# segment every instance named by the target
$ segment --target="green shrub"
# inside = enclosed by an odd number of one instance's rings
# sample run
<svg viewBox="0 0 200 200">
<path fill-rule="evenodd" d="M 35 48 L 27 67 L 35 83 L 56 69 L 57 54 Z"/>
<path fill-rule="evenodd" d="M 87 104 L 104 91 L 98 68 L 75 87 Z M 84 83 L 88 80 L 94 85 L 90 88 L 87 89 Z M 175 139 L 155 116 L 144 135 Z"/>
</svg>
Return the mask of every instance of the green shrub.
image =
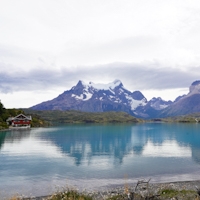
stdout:
<svg viewBox="0 0 200 200">
<path fill-rule="evenodd" d="M 167 198 L 171 198 L 176 197 L 179 199 L 180 198 L 187 197 L 187 199 L 193 199 L 196 195 L 197 193 L 195 191 L 189 190 L 182 190 L 168 189 L 164 189 L 161 191 L 160 192 L 161 197 L 163 197 L 167 199 Z"/>
<path fill-rule="evenodd" d="M 46 200 L 62 200 L 60 199 L 65 200 L 92 200 L 92 197 L 82 194 L 79 193 L 75 190 L 65 190 L 67 191 L 59 192 L 58 192 L 54 194 Z"/>
</svg>

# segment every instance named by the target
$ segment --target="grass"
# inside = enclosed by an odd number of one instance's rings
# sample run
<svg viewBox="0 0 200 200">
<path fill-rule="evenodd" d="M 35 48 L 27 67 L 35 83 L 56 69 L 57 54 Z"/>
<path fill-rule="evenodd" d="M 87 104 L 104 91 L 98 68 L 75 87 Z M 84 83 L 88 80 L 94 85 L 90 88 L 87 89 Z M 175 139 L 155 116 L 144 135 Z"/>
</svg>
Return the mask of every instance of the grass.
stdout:
<svg viewBox="0 0 200 200">
<path fill-rule="evenodd" d="M 68 191 L 60 192 L 54 194 L 50 197 L 47 198 L 47 200 L 92 200 L 92 197 L 91 197 L 87 195 L 81 194 L 74 190 L 69 191 L 68 189 Z"/>
<path fill-rule="evenodd" d="M 77 190 L 73 189 L 67 189 L 65 190 L 56 192 L 52 195 L 48 197 L 41 197 L 42 200 L 93 200 L 91 199 L 93 198 L 88 195 L 82 194 L 84 193 L 79 193 Z M 19 195 L 15 195 L 8 200 L 30 200 L 33 198 L 21 197 Z"/>
<path fill-rule="evenodd" d="M 198 196 L 196 191 L 190 190 L 182 190 L 168 189 L 164 189 L 159 192 L 160 194 L 161 199 L 167 199 L 171 198 L 180 199 L 187 199 L 196 200 L 194 199 Z"/>
<path fill-rule="evenodd" d="M 200 198 L 196 191 L 190 190 L 178 190 L 167 188 L 160 190 L 157 194 L 146 196 L 142 196 L 139 190 L 139 193 L 132 193 L 133 195 L 132 197 L 131 194 L 126 193 L 126 191 L 123 193 L 122 194 L 110 195 L 106 197 L 101 196 L 100 198 L 106 200 L 119 200 L 130 199 L 134 199 L 147 200 L 145 199 L 159 200 L 172 199 L 177 200 L 175 199 L 184 200 L 199 200 Z M 63 191 L 60 191 L 56 192 L 52 195 L 51 196 L 42 198 L 44 200 L 91 200 L 95 198 L 91 196 L 83 193 L 79 193 L 76 189 L 66 188 L 68 189 L 63 189 Z M 9 199 L 10 200 L 22 200 L 23 198 L 16 195 Z M 24 199 L 28 199 L 30 198 L 26 198 Z"/>
<path fill-rule="evenodd" d="M 92 196 L 91 198 L 90 196 L 83 193 L 77 192 L 79 191 L 75 189 L 70 187 L 66 187 L 68 188 L 63 188 L 61 191 L 59 190 L 52 195 L 46 198 L 45 200 L 92 200 Z"/>
<path fill-rule="evenodd" d="M 196 120 L 194 119 L 198 119 L 200 123 L 200 112 L 198 113 L 193 113 L 184 115 L 170 116 L 172 117 L 160 118 L 153 119 L 149 120 L 154 122 L 157 121 L 161 122 L 176 123 L 196 123 Z"/>
</svg>

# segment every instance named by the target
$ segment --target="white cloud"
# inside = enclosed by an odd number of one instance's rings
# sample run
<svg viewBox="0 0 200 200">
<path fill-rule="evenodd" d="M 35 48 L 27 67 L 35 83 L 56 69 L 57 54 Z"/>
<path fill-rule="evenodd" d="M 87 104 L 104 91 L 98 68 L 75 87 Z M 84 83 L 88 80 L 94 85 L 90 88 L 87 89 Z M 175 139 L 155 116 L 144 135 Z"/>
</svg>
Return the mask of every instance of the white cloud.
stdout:
<svg viewBox="0 0 200 200">
<path fill-rule="evenodd" d="M 5 93 L 1 93 L 0 98 L 2 99 L 0 99 L 4 106 L 4 107 L 9 108 L 28 108 L 32 106 L 40 103 L 44 101 L 47 101 L 56 97 L 61 93 L 63 92 L 63 89 L 56 89 L 52 90 L 44 90 L 43 92 L 41 91 L 18 91 L 10 93 L 4 94 Z"/>
</svg>

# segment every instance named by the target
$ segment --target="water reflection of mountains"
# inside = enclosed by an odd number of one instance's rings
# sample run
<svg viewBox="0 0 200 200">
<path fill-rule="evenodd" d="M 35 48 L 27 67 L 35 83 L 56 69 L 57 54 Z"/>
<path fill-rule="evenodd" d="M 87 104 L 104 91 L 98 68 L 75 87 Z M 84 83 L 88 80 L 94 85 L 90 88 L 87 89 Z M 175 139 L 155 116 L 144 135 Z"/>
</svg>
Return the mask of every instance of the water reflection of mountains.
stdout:
<svg viewBox="0 0 200 200">
<path fill-rule="evenodd" d="M 114 156 L 116 162 L 120 164 L 123 162 L 123 158 L 129 154 L 133 153 L 136 155 L 142 155 L 144 148 L 150 140 L 154 145 L 161 145 L 165 140 L 175 141 L 182 147 L 187 147 L 191 148 L 193 158 L 195 162 L 200 163 L 200 139 L 199 126 L 194 125 L 176 124 L 149 124 L 145 124 L 141 125 L 132 126 L 128 125 L 104 126 L 92 126 L 68 127 L 67 132 L 64 128 L 62 132 L 58 132 L 55 138 L 48 134 L 45 136 L 54 143 L 60 148 L 62 152 L 75 159 L 76 165 L 80 165 L 82 160 L 87 157 L 88 160 L 95 156 Z"/>
<path fill-rule="evenodd" d="M 75 159 L 76 165 L 80 165 L 84 158 L 89 160 L 95 156 L 103 156 L 114 157 L 116 162 L 120 164 L 123 163 L 123 158 L 129 154 L 142 155 L 144 148 L 150 140 L 154 145 L 162 145 L 163 142 L 167 140 L 172 141 L 176 141 L 179 146 L 183 147 L 187 147 L 191 148 L 192 153 L 192 157 L 196 163 L 200 163 L 200 140 L 199 125 L 189 124 L 190 125 L 180 124 L 141 124 L 139 125 L 117 125 L 93 126 L 85 125 L 61 127 L 53 131 L 49 130 L 40 133 L 40 139 L 50 141 L 58 147 L 62 153 Z M 9 140 L 21 139 L 30 135 L 32 132 L 21 132 L 17 133 L 0 133 L 0 149 L 5 140 Z"/>
<path fill-rule="evenodd" d="M 51 135 L 52 134 L 47 134 L 44 139 L 46 140 L 47 138 L 53 142 L 57 146 L 61 149 L 62 153 L 66 154 L 69 156 L 74 158 L 76 165 L 80 165 L 82 161 L 86 156 L 88 160 L 95 156 L 115 156 L 117 163 L 122 163 L 124 156 L 130 152 L 130 148 L 125 144 L 128 144 L 130 140 L 131 136 L 131 126 L 76 126 L 78 127 L 71 126 L 73 127 L 68 127 L 58 131 L 55 137 L 55 134 Z"/>
</svg>

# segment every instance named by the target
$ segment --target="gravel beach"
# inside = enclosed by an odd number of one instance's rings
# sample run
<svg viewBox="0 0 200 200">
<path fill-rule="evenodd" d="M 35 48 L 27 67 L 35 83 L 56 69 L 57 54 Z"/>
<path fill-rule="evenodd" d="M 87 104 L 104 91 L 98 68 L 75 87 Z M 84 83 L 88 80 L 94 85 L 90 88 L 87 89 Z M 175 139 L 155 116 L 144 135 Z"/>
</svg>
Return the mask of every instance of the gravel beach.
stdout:
<svg viewBox="0 0 200 200">
<path fill-rule="evenodd" d="M 127 198 L 125 199 L 166 199 L 163 197 L 159 196 L 161 190 L 171 190 L 184 191 L 182 190 L 194 191 L 194 194 L 190 195 L 189 194 L 184 197 L 173 197 L 169 199 L 200 199 L 198 192 L 198 189 L 200 189 L 200 181 L 183 181 L 185 182 L 180 182 L 160 183 L 153 183 L 149 182 L 148 184 L 146 183 L 142 183 L 138 185 L 136 184 L 132 185 L 125 185 L 123 186 L 110 189 L 107 191 L 102 191 L 100 195 L 98 191 L 93 197 L 97 200 L 99 199 L 106 199 L 110 197 L 118 195 L 122 195 Z M 135 194 L 134 197 L 130 194 Z"/>
<path fill-rule="evenodd" d="M 142 199 L 169 199 L 173 200 L 180 199 L 184 200 L 188 199 L 195 200 L 200 200 L 200 180 L 196 181 L 171 182 L 167 183 L 151 183 L 150 179 L 149 182 L 144 180 L 140 180 L 142 181 L 138 181 L 138 183 L 134 184 L 129 184 L 121 186 L 110 187 L 107 189 L 102 190 L 98 191 L 85 191 L 81 192 L 91 197 L 95 200 L 105 200 L 110 198 L 111 199 Z M 46 197 L 40 197 L 22 198 L 20 199 L 27 200 L 48 200 L 52 198 L 50 196 Z M 177 191 L 177 193 L 176 193 L 172 195 L 165 196 L 164 192 L 161 196 L 161 191 Z M 117 196 L 119 198 L 113 198 Z M 181 192 L 183 191 L 188 191 L 186 192 Z M 179 190 L 180 192 L 179 194 L 178 192 Z"/>
</svg>

